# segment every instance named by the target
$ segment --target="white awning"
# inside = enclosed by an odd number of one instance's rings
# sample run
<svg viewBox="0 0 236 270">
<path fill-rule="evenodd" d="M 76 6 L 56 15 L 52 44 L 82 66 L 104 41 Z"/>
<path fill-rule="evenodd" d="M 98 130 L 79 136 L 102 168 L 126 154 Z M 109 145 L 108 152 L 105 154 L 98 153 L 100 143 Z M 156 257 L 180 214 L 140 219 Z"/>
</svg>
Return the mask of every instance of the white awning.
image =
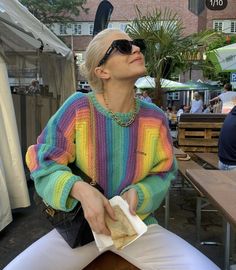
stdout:
<svg viewBox="0 0 236 270">
<path fill-rule="evenodd" d="M 27 8 L 22 5 L 21 3 L 16 0 L 0 0 L 0 41 L 1 41 L 9 46 L 9 49 L 16 51 L 28 51 L 37 49 L 42 48 L 44 52 L 55 52 L 64 56 L 72 56 L 71 50 L 50 30 L 29 12 Z"/>
</svg>

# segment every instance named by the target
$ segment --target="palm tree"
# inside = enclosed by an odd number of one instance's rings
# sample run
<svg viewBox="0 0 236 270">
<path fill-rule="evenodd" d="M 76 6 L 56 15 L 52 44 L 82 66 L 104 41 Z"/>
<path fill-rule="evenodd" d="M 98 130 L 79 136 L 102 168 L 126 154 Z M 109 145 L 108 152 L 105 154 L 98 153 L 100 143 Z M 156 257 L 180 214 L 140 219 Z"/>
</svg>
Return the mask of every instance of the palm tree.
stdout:
<svg viewBox="0 0 236 270">
<path fill-rule="evenodd" d="M 177 14 L 168 9 L 163 11 L 156 9 L 152 11 L 152 13 L 149 12 L 144 16 L 137 5 L 136 8 L 137 17 L 131 23 L 127 25 L 126 32 L 133 38 L 141 38 L 145 40 L 147 48 L 145 54 L 148 74 L 155 78 L 156 88 L 154 92 L 155 100 L 158 105 L 162 105 L 161 78 L 168 78 L 176 69 L 180 72 L 188 69 L 189 63 L 199 58 L 199 54 L 202 54 L 203 52 L 213 40 L 219 38 L 220 33 L 210 30 L 184 37 L 183 36 L 183 31 L 184 29 L 182 21 Z"/>
</svg>

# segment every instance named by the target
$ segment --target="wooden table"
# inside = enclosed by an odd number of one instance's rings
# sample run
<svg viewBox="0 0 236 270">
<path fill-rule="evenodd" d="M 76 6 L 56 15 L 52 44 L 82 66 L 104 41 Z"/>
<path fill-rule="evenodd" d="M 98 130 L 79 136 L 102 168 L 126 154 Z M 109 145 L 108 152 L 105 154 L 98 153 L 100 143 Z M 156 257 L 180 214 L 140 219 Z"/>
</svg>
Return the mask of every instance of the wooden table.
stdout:
<svg viewBox="0 0 236 270">
<path fill-rule="evenodd" d="M 178 157 L 183 158 L 185 158 L 187 155 L 187 153 L 186 153 L 179 148 L 173 147 L 174 151 L 174 155 L 178 158 Z"/>
<path fill-rule="evenodd" d="M 236 227 L 236 174 L 236 170 L 227 171 L 217 170 L 207 170 L 187 169 L 186 174 L 191 180 L 205 196 L 222 214 L 225 218 L 227 222 L 226 226 L 225 239 L 225 265 L 224 269 L 227 270 L 229 269 L 229 255 L 230 245 L 230 225 Z"/>
<path fill-rule="evenodd" d="M 218 164 L 219 160 L 218 155 L 217 153 L 203 152 L 205 153 L 194 153 L 195 156 L 205 163 L 203 166 L 204 167 L 206 166 L 204 165 L 209 165 L 215 169 L 218 169 Z"/>
</svg>

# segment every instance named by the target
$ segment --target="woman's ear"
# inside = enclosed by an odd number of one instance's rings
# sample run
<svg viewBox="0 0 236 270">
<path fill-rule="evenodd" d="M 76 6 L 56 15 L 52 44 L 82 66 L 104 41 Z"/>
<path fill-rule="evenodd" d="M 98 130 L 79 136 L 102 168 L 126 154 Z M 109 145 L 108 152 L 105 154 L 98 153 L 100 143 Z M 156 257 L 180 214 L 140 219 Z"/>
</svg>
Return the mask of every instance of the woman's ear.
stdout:
<svg viewBox="0 0 236 270">
<path fill-rule="evenodd" d="M 96 67 L 95 70 L 95 74 L 98 78 L 103 79 L 109 79 L 110 77 L 109 71 L 108 70 L 101 67 Z"/>
</svg>

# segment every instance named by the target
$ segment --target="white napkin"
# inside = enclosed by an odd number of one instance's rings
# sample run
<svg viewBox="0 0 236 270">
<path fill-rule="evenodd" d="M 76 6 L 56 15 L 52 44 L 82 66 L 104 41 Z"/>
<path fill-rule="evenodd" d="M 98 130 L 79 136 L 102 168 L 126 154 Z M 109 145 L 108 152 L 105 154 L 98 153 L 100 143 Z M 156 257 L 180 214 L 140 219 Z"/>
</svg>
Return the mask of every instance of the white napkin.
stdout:
<svg viewBox="0 0 236 270">
<path fill-rule="evenodd" d="M 136 215 L 134 216 L 130 213 L 128 204 L 123 198 L 119 196 L 116 196 L 109 200 L 111 206 L 119 205 L 120 207 L 123 211 L 134 228 L 137 233 L 137 237 L 130 242 L 122 248 L 130 244 L 137 239 L 143 234 L 147 231 L 147 227 L 143 221 Z M 113 241 L 111 237 L 112 236 L 107 236 L 102 234 L 98 234 L 94 232 L 93 231 L 94 238 L 99 251 L 103 251 L 109 247 L 113 245 Z"/>
</svg>

